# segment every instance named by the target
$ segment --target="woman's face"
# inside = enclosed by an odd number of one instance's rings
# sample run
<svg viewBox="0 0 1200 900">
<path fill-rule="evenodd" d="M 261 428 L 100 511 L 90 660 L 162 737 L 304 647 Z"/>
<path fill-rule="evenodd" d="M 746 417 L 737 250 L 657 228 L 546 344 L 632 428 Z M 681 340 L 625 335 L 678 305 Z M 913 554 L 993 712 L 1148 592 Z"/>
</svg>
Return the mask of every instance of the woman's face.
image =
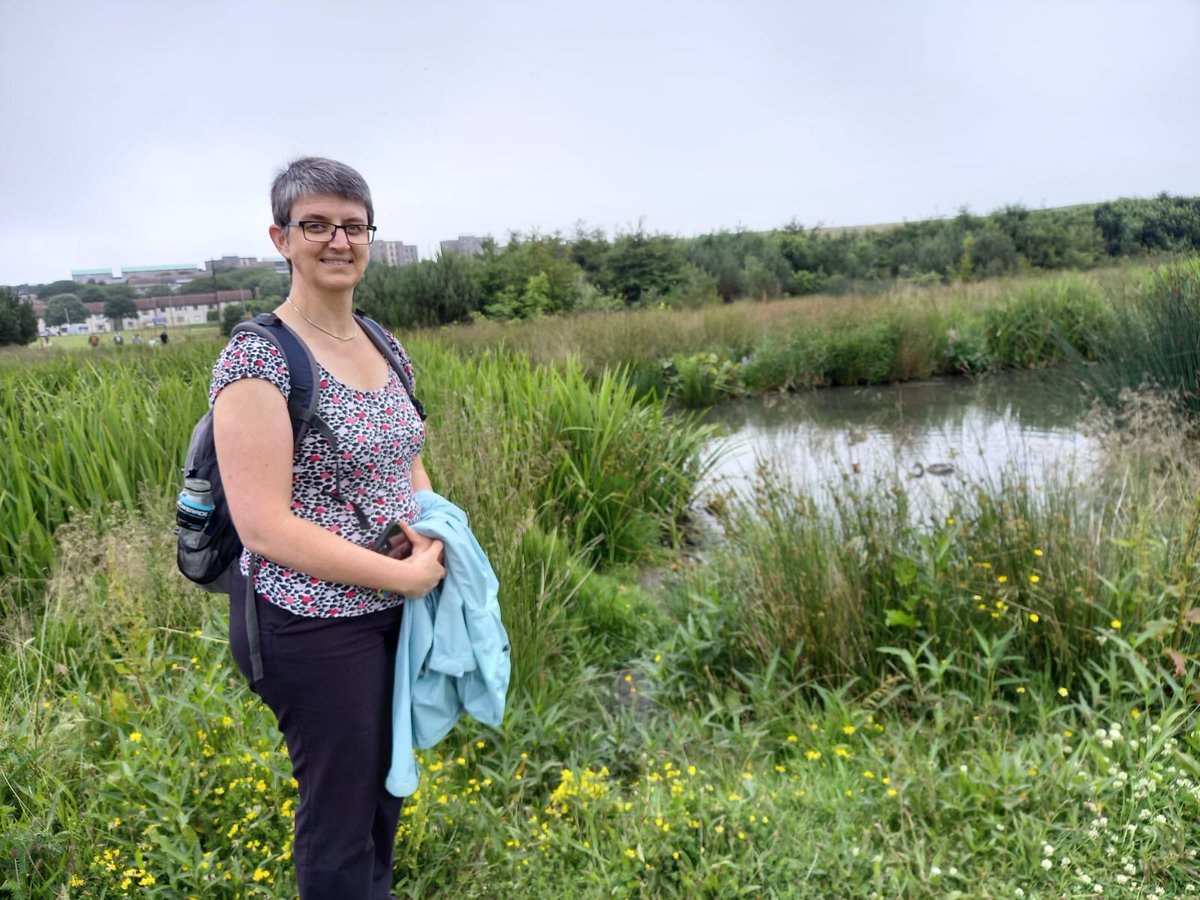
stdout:
<svg viewBox="0 0 1200 900">
<path fill-rule="evenodd" d="M 353 289 L 363 275 L 369 261 L 370 246 L 366 244 L 350 244 L 343 229 L 336 230 L 333 241 L 323 243 L 307 240 L 299 227 L 286 228 L 272 224 L 270 231 L 272 239 L 280 253 L 292 263 L 293 284 L 325 292 L 339 292 Z M 303 196 L 292 205 L 291 221 L 324 221 L 335 225 L 368 224 L 366 207 L 361 203 L 330 195 Z"/>
</svg>

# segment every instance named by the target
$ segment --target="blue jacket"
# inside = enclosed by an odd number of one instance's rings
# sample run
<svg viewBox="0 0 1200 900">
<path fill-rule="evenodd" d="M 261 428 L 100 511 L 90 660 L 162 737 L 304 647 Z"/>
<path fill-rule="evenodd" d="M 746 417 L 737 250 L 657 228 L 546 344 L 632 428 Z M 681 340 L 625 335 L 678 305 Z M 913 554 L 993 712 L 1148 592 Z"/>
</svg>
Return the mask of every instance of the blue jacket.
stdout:
<svg viewBox="0 0 1200 900">
<path fill-rule="evenodd" d="M 396 797 L 410 796 L 417 788 L 419 777 L 413 749 L 431 747 L 448 734 L 464 711 L 485 725 L 500 725 L 510 676 L 510 647 L 498 605 L 498 579 L 469 527 L 465 512 L 433 491 L 417 491 L 421 514 L 412 526 L 418 533 L 444 541 L 446 577 L 428 596 L 405 603 L 399 639 L 393 696 L 393 737 L 391 765 L 385 788 Z"/>
</svg>

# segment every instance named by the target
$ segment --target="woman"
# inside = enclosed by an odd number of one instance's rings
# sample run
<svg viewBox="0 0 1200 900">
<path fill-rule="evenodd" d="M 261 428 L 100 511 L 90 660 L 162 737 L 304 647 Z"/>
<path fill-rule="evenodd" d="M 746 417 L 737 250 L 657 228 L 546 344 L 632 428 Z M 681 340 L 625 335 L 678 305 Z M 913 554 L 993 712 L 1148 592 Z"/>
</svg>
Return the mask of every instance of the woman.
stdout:
<svg viewBox="0 0 1200 900">
<path fill-rule="evenodd" d="M 398 376 L 353 319 L 353 293 L 367 266 L 374 227 L 370 190 L 356 170 L 333 160 L 308 157 L 291 162 L 273 181 L 271 239 L 291 269 L 291 293 L 275 312 L 312 350 L 321 384 L 319 415 L 338 433 L 339 459 L 333 461 L 329 442 L 313 428 L 293 456 L 293 435 L 286 402 L 290 387 L 285 364 L 269 342 L 255 334 L 236 335 L 218 358 L 210 391 L 216 448 L 230 512 L 244 546 L 240 577 L 245 580 L 252 560 L 264 676 L 250 686 L 274 712 L 287 743 L 301 797 L 295 820 L 294 862 L 302 900 L 390 897 L 392 856 L 401 803 L 384 790 L 390 750 L 390 699 L 403 598 L 424 596 L 444 577 L 441 542 L 422 537 L 408 527 L 418 513 L 414 492 L 432 487 L 420 458 L 425 428 Z M 244 609 L 245 582 L 235 578 L 231 591 L 231 648 L 242 673 L 250 672 Z M 390 520 L 402 522 L 403 549 L 388 556 L 368 549 L 379 536 L 362 525 Z M 332 498 L 330 473 L 339 465 L 341 494 Z M 397 341 L 393 347 L 409 371 L 408 357 Z"/>
</svg>

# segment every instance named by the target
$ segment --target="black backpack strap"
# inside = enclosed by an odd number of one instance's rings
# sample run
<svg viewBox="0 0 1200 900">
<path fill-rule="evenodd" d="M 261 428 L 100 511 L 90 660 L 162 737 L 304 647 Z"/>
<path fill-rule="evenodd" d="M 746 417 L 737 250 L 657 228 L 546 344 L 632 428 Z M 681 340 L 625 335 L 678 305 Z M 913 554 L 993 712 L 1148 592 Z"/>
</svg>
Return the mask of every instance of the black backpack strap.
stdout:
<svg viewBox="0 0 1200 900">
<path fill-rule="evenodd" d="M 272 343 L 283 356 L 288 367 L 290 386 L 288 401 L 288 410 L 292 425 L 294 450 L 298 449 L 309 428 L 316 427 L 328 438 L 332 434 L 322 421 L 318 427 L 319 417 L 317 413 L 320 389 L 317 377 L 318 367 L 307 345 L 274 313 L 267 312 L 257 315 L 252 321 L 241 323 L 234 328 L 230 335 L 245 331 L 253 333 Z M 333 437 L 335 451 L 338 445 Z"/>
<path fill-rule="evenodd" d="M 426 421 L 427 416 L 424 406 L 415 395 L 413 382 L 394 349 L 385 329 L 378 323 L 364 314 L 361 310 L 355 310 L 354 317 L 357 322 L 391 366 L 395 370 L 419 417 L 422 421 Z"/>
<path fill-rule="evenodd" d="M 250 685 L 255 684 L 263 678 L 263 668 L 260 633 L 256 605 L 255 578 L 259 557 L 252 552 L 249 563 L 250 573 L 245 582 L 244 603 L 244 616 L 251 669 Z"/>
</svg>

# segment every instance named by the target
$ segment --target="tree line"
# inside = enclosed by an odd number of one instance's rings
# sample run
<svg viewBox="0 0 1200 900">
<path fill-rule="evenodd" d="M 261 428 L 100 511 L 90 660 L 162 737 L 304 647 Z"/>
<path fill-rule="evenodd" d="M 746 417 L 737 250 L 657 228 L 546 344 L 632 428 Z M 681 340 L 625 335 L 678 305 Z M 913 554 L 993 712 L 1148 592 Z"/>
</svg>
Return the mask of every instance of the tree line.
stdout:
<svg viewBox="0 0 1200 900">
<path fill-rule="evenodd" d="M 399 268 L 371 265 L 355 295 L 367 314 L 397 326 L 430 326 L 469 320 L 476 315 L 503 319 L 650 305 L 695 306 L 744 298 L 767 299 L 816 293 L 839 294 L 904 281 L 920 283 L 975 280 L 1024 271 L 1089 268 L 1120 257 L 1200 251 L 1200 199 L 1163 194 L 1150 199 L 1124 199 L 1093 205 L 1036 211 L 1012 204 L 985 216 L 962 210 L 956 217 L 872 228 L 828 230 L 791 224 L 771 232 L 723 231 L 686 239 L 647 232 L 643 227 L 608 238 L 603 231 L 577 228 L 571 236 L 511 233 L 503 246 L 488 238 L 480 255 L 471 258 L 449 255 Z"/>
<path fill-rule="evenodd" d="M 476 316 L 505 319 L 660 304 L 689 307 L 744 298 L 767 299 L 817 293 L 838 294 L 903 280 L 916 283 L 987 278 L 1028 270 L 1084 269 L 1121 257 L 1200 251 L 1200 198 L 1163 195 L 1040 211 L 1010 204 L 984 216 L 964 210 L 954 217 L 870 228 L 840 229 L 807 228 L 795 222 L 770 232 L 722 231 L 685 239 L 638 228 L 608 237 L 603 230 L 577 227 L 571 235 L 512 232 L 503 245 L 488 237 L 479 256 L 443 255 L 401 267 L 370 264 L 355 299 L 368 314 L 396 327 L 431 326 L 467 321 Z M 188 294 L 247 288 L 254 299 L 226 309 L 222 326 L 226 333 L 240 318 L 277 305 L 288 292 L 288 277 L 262 267 L 218 272 L 179 287 L 174 293 Z M 104 301 L 106 317 L 135 316 L 133 287 L 60 281 L 36 287 L 37 296 L 47 300 L 46 320 L 50 326 L 83 319 L 85 302 Z M 5 301 L 0 316 L 15 316 Z"/>
</svg>

